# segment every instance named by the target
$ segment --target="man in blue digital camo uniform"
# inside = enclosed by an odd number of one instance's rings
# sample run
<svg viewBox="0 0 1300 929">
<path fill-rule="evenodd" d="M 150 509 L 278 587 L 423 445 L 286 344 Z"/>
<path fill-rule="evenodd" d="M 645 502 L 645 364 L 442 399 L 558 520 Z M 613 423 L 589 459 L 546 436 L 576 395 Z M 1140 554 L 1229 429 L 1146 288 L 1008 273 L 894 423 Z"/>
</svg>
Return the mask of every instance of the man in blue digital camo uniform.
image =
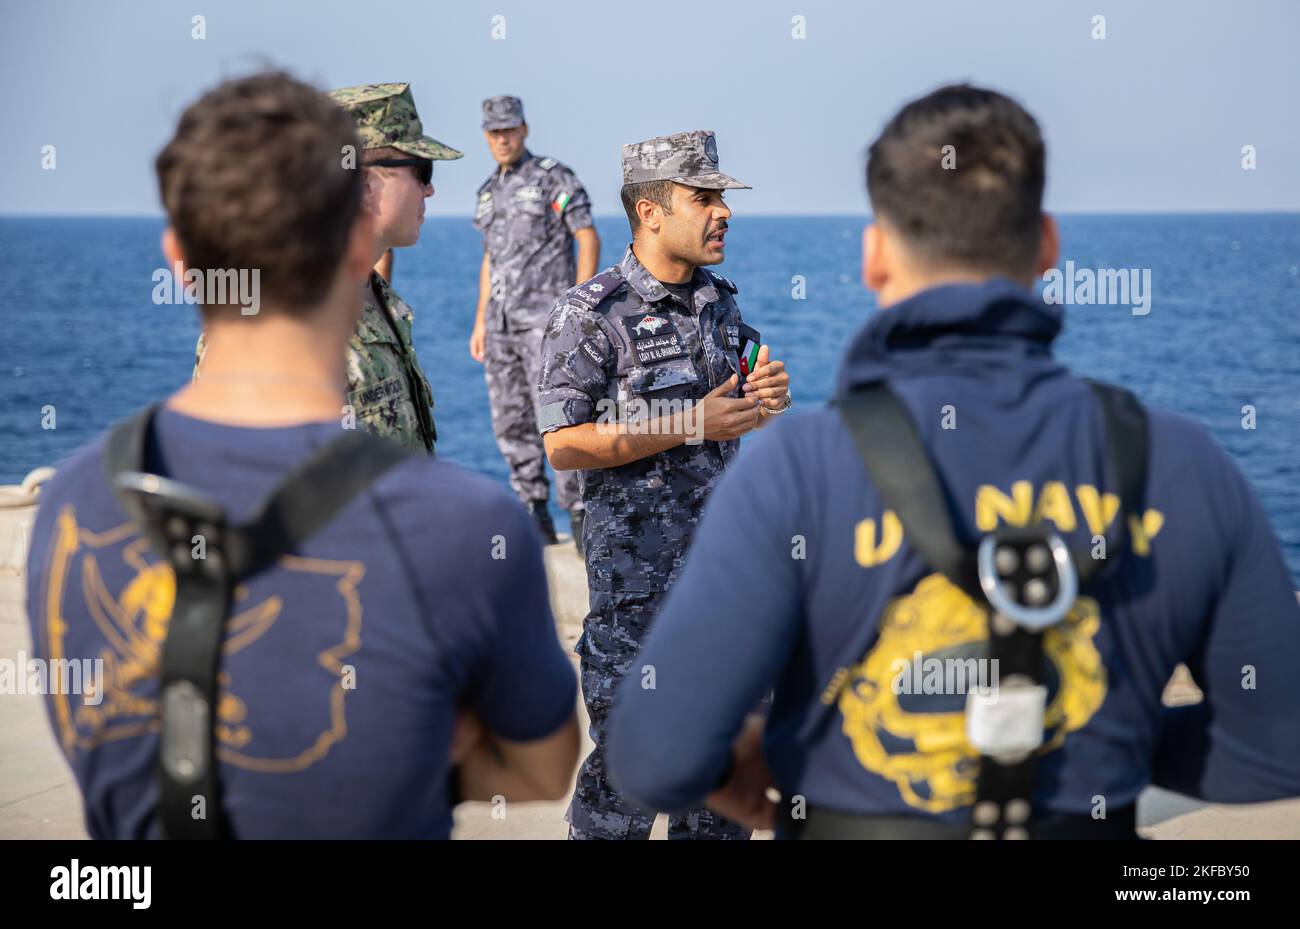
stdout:
<svg viewBox="0 0 1300 929">
<path fill-rule="evenodd" d="M 543 445 L 537 426 L 536 408 L 542 334 L 549 314 L 561 292 L 593 276 L 599 264 L 600 242 L 591 218 L 589 196 L 573 172 L 555 158 L 535 155 L 524 145 L 529 131 L 519 97 L 499 96 L 483 101 L 483 130 L 490 151 L 499 168 L 479 187 L 474 223 L 484 236 L 477 314 L 470 344 L 471 356 L 484 364 L 494 432 L 499 450 L 509 466 L 511 488 L 532 513 L 545 542 L 552 543 L 557 539 L 548 508 L 549 489 Z M 561 471 L 557 476 L 557 503 L 568 511 L 579 548 L 583 513 L 576 474 Z"/>
<path fill-rule="evenodd" d="M 771 361 L 758 333 L 742 322 L 734 283 L 702 267 L 722 262 L 730 213 L 722 191 L 746 186 L 719 171 L 714 133 L 694 130 L 623 147 L 623 201 L 634 239 L 618 264 L 561 296 L 545 333 L 539 394 L 540 424 L 550 462 L 559 470 L 578 470 L 586 512 L 585 541 L 590 607 L 579 646 L 583 692 L 596 747 L 583 764 L 568 815 L 571 838 L 647 838 L 655 813 L 631 804 L 608 779 L 604 758 L 604 728 L 616 685 L 627 675 L 653 688 L 653 670 L 632 664 L 662 598 L 677 574 L 704 503 L 721 472 L 736 457 L 740 437 L 789 407 L 788 377 L 781 362 Z M 747 838 L 750 831 L 703 808 L 671 810 L 669 838 Z"/>
</svg>

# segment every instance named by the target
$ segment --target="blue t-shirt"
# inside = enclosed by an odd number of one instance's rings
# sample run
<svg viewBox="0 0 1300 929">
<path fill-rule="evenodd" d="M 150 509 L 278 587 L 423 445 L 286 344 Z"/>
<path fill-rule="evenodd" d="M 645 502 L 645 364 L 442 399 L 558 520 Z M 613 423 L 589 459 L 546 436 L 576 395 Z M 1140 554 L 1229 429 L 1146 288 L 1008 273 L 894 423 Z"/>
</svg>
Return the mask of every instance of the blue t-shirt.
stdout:
<svg viewBox="0 0 1300 929">
<path fill-rule="evenodd" d="M 508 740 L 527 741 L 551 735 L 575 709 L 576 677 L 556 637 L 539 543 L 531 519 L 508 491 L 441 460 L 420 456 L 396 465 L 354 499 L 296 552 L 237 588 L 223 651 L 217 716 L 223 805 L 235 837 L 448 837 L 453 819 L 446 800 L 450 738 L 458 706 L 475 711 L 489 730 Z M 95 838 L 157 837 L 158 658 L 175 592 L 171 569 L 157 559 L 119 506 L 103 472 L 101 439 L 63 463 L 42 494 L 29 561 L 28 604 L 34 647 L 40 657 L 104 660 L 101 692 L 47 697 L 51 721 L 84 796 L 87 830 Z M 242 428 L 205 422 L 163 408 L 155 418 L 148 467 L 203 491 L 223 505 L 231 522 L 241 523 L 290 470 L 340 434 L 335 423 L 309 423 L 286 428 Z"/>
<path fill-rule="evenodd" d="M 753 440 L 719 484 L 708 504 L 680 577 L 618 697 L 609 728 L 608 759 L 612 777 L 635 802 L 663 811 L 690 808 L 720 783 L 742 718 L 770 687 L 775 691 L 765 736 L 765 758 L 784 797 L 839 811 L 969 819 L 976 756 L 966 740 L 960 677 L 932 678 L 927 660 L 984 654 L 988 619 L 957 588 L 923 562 L 872 486 L 846 427 L 832 408 L 780 421 Z M 1148 409 L 1150 446 L 1144 514 L 1111 572 L 1086 588 L 1066 622 L 1045 634 L 1049 699 L 1035 803 L 1041 810 L 1076 814 L 1126 806 L 1151 782 L 1215 802 L 1251 802 L 1300 795 L 1300 612 L 1280 550 L 1251 487 L 1202 427 L 1180 417 Z M 1115 477 L 1106 473 L 1102 414 L 1090 388 L 1052 359 L 1049 345 L 1061 327 L 1061 311 L 1004 279 L 988 284 L 933 288 L 878 314 L 857 334 L 844 360 L 838 391 L 885 380 L 907 408 L 947 493 L 956 533 L 970 546 L 995 526 L 1043 520 L 1077 550 L 1089 551 L 1115 514 Z M 1161 692 L 1179 662 L 1187 663 L 1206 697 L 1200 706 L 1162 711 Z"/>
</svg>

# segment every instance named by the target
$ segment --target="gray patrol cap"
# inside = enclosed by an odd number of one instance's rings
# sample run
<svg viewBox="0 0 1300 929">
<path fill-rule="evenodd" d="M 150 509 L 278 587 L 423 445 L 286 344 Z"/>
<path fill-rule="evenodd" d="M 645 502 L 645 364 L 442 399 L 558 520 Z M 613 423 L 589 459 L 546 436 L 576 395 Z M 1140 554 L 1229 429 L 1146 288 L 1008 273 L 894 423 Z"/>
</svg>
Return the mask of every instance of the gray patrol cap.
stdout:
<svg viewBox="0 0 1300 929">
<path fill-rule="evenodd" d="M 518 127 L 525 123 L 522 101 L 518 97 L 507 95 L 502 95 L 485 99 L 482 104 L 483 116 L 482 128 L 487 131 Z"/>
<path fill-rule="evenodd" d="M 632 184 L 661 180 L 670 180 L 689 186 L 713 189 L 741 188 L 750 190 L 750 185 L 746 185 L 718 170 L 718 157 L 715 133 L 709 130 L 696 130 L 655 138 L 639 143 L 623 144 L 622 149 L 623 184 Z"/>
</svg>

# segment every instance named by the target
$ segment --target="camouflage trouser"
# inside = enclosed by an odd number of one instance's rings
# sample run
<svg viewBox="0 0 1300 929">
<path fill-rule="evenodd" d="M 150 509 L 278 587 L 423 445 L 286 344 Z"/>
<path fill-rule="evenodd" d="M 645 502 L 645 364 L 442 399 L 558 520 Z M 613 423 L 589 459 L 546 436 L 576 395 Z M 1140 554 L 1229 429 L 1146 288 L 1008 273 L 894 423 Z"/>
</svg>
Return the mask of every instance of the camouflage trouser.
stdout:
<svg viewBox="0 0 1300 929">
<path fill-rule="evenodd" d="M 541 346 L 544 327 L 513 332 L 488 331 L 486 343 L 485 376 L 489 395 L 494 434 L 500 451 L 510 468 L 510 486 L 524 504 L 539 500 L 548 500 L 549 492 L 543 441 L 538 429 L 537 390 L 541 364 Z M 580 503 L 577 471 L 564 471 L 556 473 L 557 503 L 566 510 Z"/>
<path fill-rule="evenodd" d="M 603 749 L 605 728 L 618 684 L 631 668 L 647 630 L 664 594 L 618 594 L 593 590 L 591 597 L 591 611 L 584 621 L 584 632 L 576 649 L 581 658 L 581 679 L 583 696 L 590 720 L 589 733 L 596 746 L 583 762 L 566 818 L 570 825 L 569 839 L 648 839 L 653 825 L 655 812 L 643 810 L 622 797 L 608 782 Z M 669 819 L 668 839 L 748 839 L 751 831 L 703 807 Z"/>
</svg>

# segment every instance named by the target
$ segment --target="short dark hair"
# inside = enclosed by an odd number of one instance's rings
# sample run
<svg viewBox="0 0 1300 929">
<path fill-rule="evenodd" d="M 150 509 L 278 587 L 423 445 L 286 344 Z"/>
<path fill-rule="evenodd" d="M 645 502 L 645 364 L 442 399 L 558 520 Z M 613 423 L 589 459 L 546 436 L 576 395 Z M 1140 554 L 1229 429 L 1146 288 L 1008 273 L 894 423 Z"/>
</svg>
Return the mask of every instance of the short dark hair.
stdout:
<svg viewBox="0 0 1300 929">
<path fill-rule="evenodd" d="M 669 180 L 656 180 L 623 185 L 620 192 L 621 200 L 629 221 L 631 231 L 634 237 L 641 223 L 636 210 L 636 203 L 643 199 L 651 201 L 659 205 L 667 215 L 672 213 L 671 205 L 674 182 Z"/>
<path fill-rule="evenodd" d="M 161 198 L 189 267 L 202 271 L 258 268 L 262 293 L 287 309 L 313 307 L 323 298 L 342 259 L 362 201 L 362 172 L 345 165 L 348 145 L 355 154 L 362 150 L 351 117 L 327 95 L 283 72 L 271 71 L 223 82 L 184 110 L 174 135 L 155 160 Z"/>
<path fill-rule="evenodd" d="M 1045 179 L 1045 146 L 1035 119 L 1013 99 L 994 91 L 963 84 L 946 86 L 906 105 L 892 118 L 870 148 L 866 168 L 866 183 L 874 214 L 886 220 L 924 261 L 978 270 L 1016 274 L 1033 273 L 1040 241 L 1042 201 Z"/>
</svg>

